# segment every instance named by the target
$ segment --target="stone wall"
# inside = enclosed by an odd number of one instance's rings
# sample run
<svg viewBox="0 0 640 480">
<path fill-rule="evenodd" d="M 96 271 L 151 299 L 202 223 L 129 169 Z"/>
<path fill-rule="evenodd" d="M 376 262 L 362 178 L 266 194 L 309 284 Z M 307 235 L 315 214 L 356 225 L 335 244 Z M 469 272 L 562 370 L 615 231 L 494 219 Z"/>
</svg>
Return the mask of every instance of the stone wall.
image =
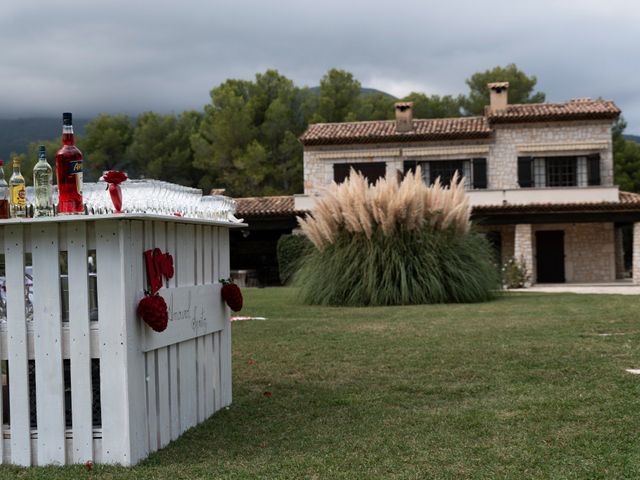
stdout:
<svg viewBox="0 0 640 480">
<path fill-rule="evenodd" d="M 611 121 L 592 121 L 588 122 L 565 122 L 497 125 L 493 126 L 495 133 L 495 141 L 491 148 L 488 163 L 488 181 L 490 189 L 509 189 L 518 188 L 517 179 L 517 156 L 524 156 L 583 155 L 587 153 L 600 153 L 601 185 L 606 186 L 613 186 L 613 159 L 612 152 Z M 542 145 L 553 144 L 577 144 L 590 142 L 606 142 L 608 146 L 605 150 L 597 150 L 593 152 L 575 151 L 567 150 L 560 152 L 555 152 L 551 150 L 534 154 L 530 153 L 519 153 L 518 147 L 524 145 L 538 144 Z"/>
<path fill-rule="evenodd" d="M 609 282 L 615 281 L 616 275 L 615 240 L 614 223 L 584 223 L 582 224 L 559 224 L 533 225 L 530 239 L 516 235 L 516 255 L 519 251 L 528 252 L 531 244 L 534 257 L 530 260 L 535 268 L 536 256 L 535 232 L 542 230 L 564 230 L 565 274 L 566 282 L 573 283 Z"/>
</svg>

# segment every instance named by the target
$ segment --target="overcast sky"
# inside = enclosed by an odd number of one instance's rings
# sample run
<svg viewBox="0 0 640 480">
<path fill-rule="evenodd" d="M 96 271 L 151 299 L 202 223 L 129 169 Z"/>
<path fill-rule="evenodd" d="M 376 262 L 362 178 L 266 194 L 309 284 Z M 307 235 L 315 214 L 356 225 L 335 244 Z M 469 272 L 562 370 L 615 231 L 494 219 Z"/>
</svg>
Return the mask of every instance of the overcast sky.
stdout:
<svg viewBox="0 0 640 480">
<path fill-rule="evenodd" d="M 466 1 L 460 0 L 436 1 L 266 0 L 171 0 L 102 0 L 0 0 L 0 118 L 59 115 L 63 111 L 72 111 L 78 116 L 90 116 L 100 112 L 136 114 L 148 110 L 163 112 L 199 109 L 209 101 L 209 90 L 227 78 L 253 78 L 254 74 L 273 67 L 300 85 L 314 86 L 331 66 L 350 70 L 364 86 L 378 88 L 400 97 L 414 90 L 436 95 L 466 93 L 465 79 L 473 73 L 513 62 L 526 73 L 538 76 L 538 89 L 545 92 L 549 101 L 561 101 L 577 97 L 603 97 L 617 102 L 629 124 L 627 133 L 640 133 L 640 2 L 607 0 Z"/>
</svg>

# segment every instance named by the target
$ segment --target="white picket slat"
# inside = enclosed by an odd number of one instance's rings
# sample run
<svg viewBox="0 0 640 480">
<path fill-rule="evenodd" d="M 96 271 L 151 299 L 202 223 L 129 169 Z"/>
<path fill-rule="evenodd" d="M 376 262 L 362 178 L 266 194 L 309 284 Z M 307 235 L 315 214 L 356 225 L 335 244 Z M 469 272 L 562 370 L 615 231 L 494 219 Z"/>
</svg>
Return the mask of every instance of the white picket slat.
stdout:
<svg viewBox="0 0 640 480">
<path fill-rule="evenodd" d="M 152 452 L 158 450 L 158 428 L 157 405 L 156 363 L 156 356 L 154 351 L 150 351 L 145 354 L 145 361 L 146 399 L 149 441 L 149 447 Z M 145 251 L 156 247 L 154 232 L 154 227 L 152 221 L 144 221 L 144 249 Z M 149 279 L 147 275 L 145 263 L 145 268 L 143 274 L 144 281 L 142 286 L 145 290 L 149 285 Z M 140 260 L 144 262 L 144 256 Z"/>
<path fill-rule="evenodd" d="M 69 299 L 69 356 L 71 363 L 73 451 L 73 462 L 82 463 L 93 459 L 92 406 L 91 353 L 91 337 L 89 316 L 87 228 L 85 222 L 78 222 L 67 225 L 67 244 Z"/>
<path fill-rule="evenodd" d="M 31 465 L 30 419 L 29 412 L 27 342 L 27 336 L 25 315 L 24 270 L 24 260 L 25 248 L 22 225 L 13 225 L 5 227 L 4 244 L 6 276 L 8 350 L 9 378 L 9 395 L 11 442 L 11 463 L 24 466 Z"/>
<path fill-rule="evenodd" d="M 169 381 L 171 422 L 171 440 L 175 440 L 182 433 L 181 426 L 179 394 L 178 389 L 179 383 L 178 372 L 179 364 L 178 357 L 180 344 L 169 346 Z"/>
<path fill-rule="evenodd" d="M 207 418 L 206 413 L 205 397 L 206 387 L 206 383 L 205 344 L 206 334 L 197 338 L 196 339 L 197 365 L 196 363 L 197 379 L 197 405 L 198 413 L 197 420 L 199 424 Z"/>
<path fill-rule="evenodd" d="M 58 233 L 58 225 L 54 223 L 32 225 L 32 254 L 34 283 L 33 294 L 35 363 L 36 369 L 36 400 L 38 439 L 38 465 L 65 464 L 65 429 L 64 384 L 62 358 L 61 325 L 60 284 L 59 262 L 55 261 L 59 256 Z"/>
<path fill-rule="evenodd" d="M 156 366 L 158 397 L 158 406 L 157 410 L 158 418 L 159 442 L 159 448 L 163 447 L 169 443 L 171 439 L 171 421 L 169 387 L 170 382 L 168 360 L 168 347 L 164 347 L 157 350 L 157 362 Z M 154 232 L 155 246 L 159 248 L 164 252 L 167 252 L 166 231 L 166 223 L 162 222 L 154 222 L 153 226 Z"/>
<path fill-rule="evenodd" d="M 179 369 L 180 373 L 179 386 L 180 419 L 182 431 L 195 426 L 197 422 L 197 408 L 196 355 L 195 338 L 180 343 L 179 354 Z M 179 287 L 194 285 L 195 281 L 195 250 L 194 225 L 178 224 L 177 229 L 177 278 Z"/>
<path fill-rule="evenodd" d="M 124 254 L 121 249 L 119 221 L 96 221 L 96 236 L 99 325 L 101 349 L 100 370 L 101 409 L 102 415 L 102 455 L 104 463 L 129 463 L 129 447 L 130 443 L 129 424 L 129 413 L 125 408 L 128 400 L 126 366 L 126 315 L 124 301 L 124 268 L 123 264 Z"/>
<path fill-rule="evenodd" d="M 232 375 L 231 352 L 231 324 L 229 320 L 229 308 L 225 305 L 223 308 L 226 318 L 225 327 L 221 334 L 220 354 L 221 356 L 221 377 L 222 399 L 222 406 L 227 406 L 231 404 L 232 400 Z M 230 278 L 229 238 L 229 233 L 228 229 L 218 228 L 218 251 L 219 265 L 221 278 Z"/>
</svg>

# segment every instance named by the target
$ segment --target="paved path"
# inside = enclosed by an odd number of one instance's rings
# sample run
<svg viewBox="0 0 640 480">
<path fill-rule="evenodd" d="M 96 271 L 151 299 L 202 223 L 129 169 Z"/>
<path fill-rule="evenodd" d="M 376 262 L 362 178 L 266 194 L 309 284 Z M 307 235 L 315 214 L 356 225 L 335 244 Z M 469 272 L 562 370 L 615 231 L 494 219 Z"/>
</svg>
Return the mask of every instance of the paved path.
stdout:
<svg viewBox="0 0 640 480">
<path fill-rule="evenodd" d="M 616 282 L 614 283 L 590 284 L 537 284 L 531 287 L 524 289 L 514 289 L 508 290 L 515 292 L 535 292 L 558 293 L 596 294 L 640 295 L 640 285 L 635 285 L 629 282 Z"/>
</svg>

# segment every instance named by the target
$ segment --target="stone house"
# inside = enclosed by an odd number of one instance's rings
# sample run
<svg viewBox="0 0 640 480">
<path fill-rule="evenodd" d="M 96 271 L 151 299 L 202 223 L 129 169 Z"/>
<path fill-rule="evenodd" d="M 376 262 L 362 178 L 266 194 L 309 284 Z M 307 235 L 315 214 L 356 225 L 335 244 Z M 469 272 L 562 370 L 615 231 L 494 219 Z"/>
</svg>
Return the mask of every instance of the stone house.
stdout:
<svg viewBox="0 0 640 480">
<path fill-rule="evenodd" d="M 293 211 L 309 211 L 323 187 L 345 180 L 352 167 L 373 181 L 382 176 L 399 175 L 420 166 L 425 183 L 431 183 L 438 177 L 446 184 L 456 171 L 461 172 L 473 207 L 473 218 L 479 229 L 489 236 L 503 262 L 513 257 L 523 260 L 534 283 L 574 282 L 579 283 L 612 282 L 629 276 L 632 269 L 636 281 L 640 281 L 640 218 L 640 195 L 620 191 L 613 181 L 612 126 L 621 111 L 612 101 L 577 99 L 562 103 L 524 104 L 508 104 L 508 82 L 489 83 L 490 101 L 483 116 L 439 119 L 413 119 L 411 103 L 396 103 L 396 120 L 316 124 L 311 125 L 300 138 L 304 148 L 304 194 L 294 196 Z M 631 238 L 631 231 L 637 245 L 631 268 L 630 244 L 624 249 L 624 238 Z"/>
</svg>

